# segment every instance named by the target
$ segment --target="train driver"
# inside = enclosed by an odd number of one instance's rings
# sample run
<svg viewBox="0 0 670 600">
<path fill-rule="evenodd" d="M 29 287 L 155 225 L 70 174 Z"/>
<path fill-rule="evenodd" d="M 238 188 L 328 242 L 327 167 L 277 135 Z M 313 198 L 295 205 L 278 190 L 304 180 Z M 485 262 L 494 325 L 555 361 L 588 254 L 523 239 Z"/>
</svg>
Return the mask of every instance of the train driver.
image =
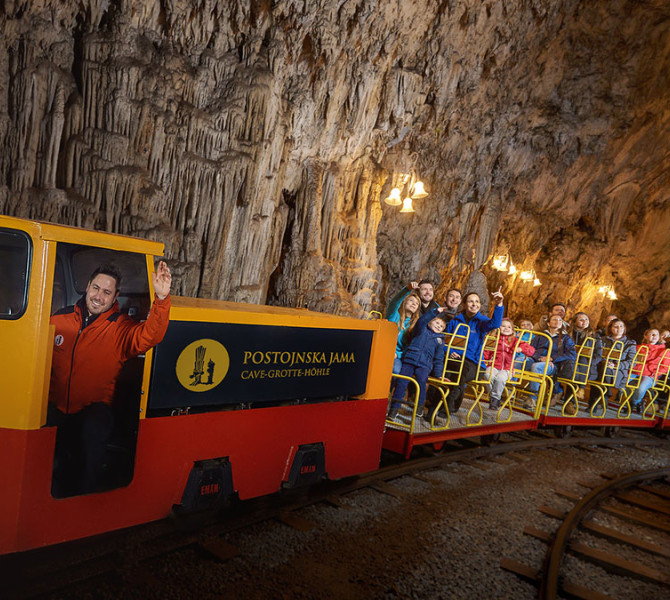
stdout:
<svg viewBox="0 0 670 600">
<path fill-rule="evenodd" d="M 105 458 L 105 447 L 111 436 L 114 424 L 114 414 L 111 408 L 116 380 L 125 361 L 150 349 L 163 339 L 169 323 L 171 275 L 166 263 L 161 261 L 153 275 L 154 301 L 146 321 L 139 322 L 120 312 L 117 300 L 121 283 L 121 274 L 113 265 L 100 265 L 91 275 L 84 294 L 75 305 L 64 308 L 53 315 L 50 321 L 55 327 L 47 425 L 58 426 L 54 467 L 54 496 L 62 495 L 58 488 L 69 490 L 65 494 L 94 492 L 98 485 Z"/>
</svg>

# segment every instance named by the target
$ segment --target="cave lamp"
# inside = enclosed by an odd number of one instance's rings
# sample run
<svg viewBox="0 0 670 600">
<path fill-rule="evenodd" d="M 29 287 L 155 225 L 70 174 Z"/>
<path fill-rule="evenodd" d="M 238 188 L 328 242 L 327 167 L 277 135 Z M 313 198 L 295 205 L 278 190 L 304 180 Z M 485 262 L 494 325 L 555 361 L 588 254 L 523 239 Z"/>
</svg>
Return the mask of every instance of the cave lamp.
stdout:
<svg viewBox="0 0 670 600">
<path fill-rule="evenodd" d="M 387 198 L 384 199 L 385 203 L 391 206 L 398 206 L 402 204 L 401 195 L 401 190 L 398 188 L 393 188 Z"/>
<path fill-rule="evenodd" d="M 532 270 L 521 271 L 520 276 L 521 280 L 527 282 L 533 281 L 535 278 L 535 273 L 534 269 L 530 269 Z"/>
<path fill-rule="evenodd" d="M 411 195 L 411 199 L 420 199 L 425 198 L 428 194 L 425 189 L 423 181 L 417 181 L 414 185 L 413 189 L 413 193 Z"/>
<path fill-rule="evenodd" d="M 540 286 L 541 284 L 541 282 L 539 278 L 535 277 L 534 279 L 533 286 L 536 287 Z"/>
<path fill-rule="evenodd" d="M 508 271 L 508 265 L 509 259 L 508 255 L 501 255 L 495 257 L 493 261 L 493 268 L 499 271 Z"/>
<path fill-rule="evenodd" d="M 508 273 L 509 275 L 513 275 L 517 273 L 517 268 L 510 260 L 510 264 L 508 269 Z"/>
<path fill-rule="evenodd" d="M 412 205 L 412 198 L 410 197 L 406 197 L 403 201 L 403 206 L 401 210 L 399 211 L 402 213 L 411 213 L 415 212 L 415 210 Z"/>
<path fill-rule="evenodd" d="M 614 286 L 609 285 L 607 286 L 601 286 L 598 288 L 598 292 L 602 294 L 611 300 L 617 300 L 618 298 L 613 287 Z"/>
</svg>

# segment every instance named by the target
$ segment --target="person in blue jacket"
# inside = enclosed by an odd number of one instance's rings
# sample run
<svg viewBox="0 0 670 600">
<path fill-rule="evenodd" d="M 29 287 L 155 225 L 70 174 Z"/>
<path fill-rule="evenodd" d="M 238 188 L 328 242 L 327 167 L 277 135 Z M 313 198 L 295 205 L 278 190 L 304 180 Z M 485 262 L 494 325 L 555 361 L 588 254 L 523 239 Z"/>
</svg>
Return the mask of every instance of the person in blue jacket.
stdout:
<svg viewBox="0 0 670 600">
<path fill-rule="evenodd" d="M 554 314 L 549 317 L 545 332 L 552 340 L 551 356 L 547 354 L 549 342 L 545 336 L 536 336 L 531 343 L 536 348 L 533 358 L 535 362 L 531 368 L 531 372 L 540 373 L 544 371 L 545 364 L 548 363 L 546 374 L 554 379 L 554 391 L 548 407 L 553 406 L 562 397 L 562 389 L 556 378 L 560 377 L 570 379 L 574 370 L 574 365 L 577 355 L 574 342 L 570 335 L 563 333 L 565 325 L 560 315 Z M 531 382 L 528 389 L 533 395 L 531 399 L 531 408 L 533 408 L 540 385 L 538 382 Z"/>
<path fill-rule="evenodd" d="M 420 297 L 415 291 L 403 290 L 393 298 L 387 307 L 386 316 L 388 320 L 398 325 L 398 332 L 395 357 L 393 369 L 393 373 L 400 373 L 402 356 L 410 341 L 415 327 L 421 315 L 420 311 L 421 303 Z"/>
<path fill-rule="evenodd" d="M 500 289 L 492 294 L 495 307 L 493 316 L 489 318 L 480 313 L 481 300 L 478 294 L 474 292 L 467 293 L 463 299 L 463 311 L 450 320 L 446 328 L 446 333 L 454 333 L 459 325 L 466 324 L 468 331 L 468 335 L 462 372 L 459 385 L 451 388 L 447 396 L 447 403 L 450 414 L 455 414 L 460 408 L 467 383 L 476 377 L 482 346 L 487 333 L 500 327 L 504 315 L 503 296 Z M 432 412 L 423 418 L 432 421 L 435 411 L 442 411 L 435 416 L 446 417 L 439 404 L 434 407 Z M 457 359 L 461 358 L 455 351 L 448 359 Z"/>
<path fill-rule="evenodd" d="M 415 378 L 419 387 L 419 394 L 417 410 L 417 416 L 422 416 L 426 393 L 427 380 L 432 370 L 439 377 L 442 372 L 444 357 L 443 345 L 446 323 L 441 313 L 446 310 L 443 306 L 430 310 L 420 317 L 416 325 L 414 336 L 403 355 L 400 374 L 406 376 Z M 409 383 L 407 379 L 399 379 L 396 385 L 388 415 L 388 420 L 394 420 L 398 416 L 398 412 Z"/>
</svg>

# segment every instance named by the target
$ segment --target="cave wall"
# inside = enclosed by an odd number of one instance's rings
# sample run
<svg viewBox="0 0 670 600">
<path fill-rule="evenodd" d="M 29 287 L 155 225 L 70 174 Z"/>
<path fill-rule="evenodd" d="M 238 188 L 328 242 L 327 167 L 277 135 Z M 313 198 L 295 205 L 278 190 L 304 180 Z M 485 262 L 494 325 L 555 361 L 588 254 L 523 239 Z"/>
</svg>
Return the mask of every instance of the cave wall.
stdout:
<svg viewBox="0 0 670 600">
<path fill-rule="evenodd" d="M 670 323 L 670 283 L 666 275 L 670 218 L 669 185 L 670 6 L 664 1 L 444 1 L 399 2 L 349 1 L 83 0 L 71 2 L 13 0 L 0 7 L 0 136 L 5 150 L 0 156 L 0 212 L 145 237 L 165 242 L 178 293 L 261 303 L 265 302 L 359 315 L 384 303 L 387 294 L 412 279 L 427 276 L 439 281 L 438 296 L 483 272 L 491 288 L 502 285 L 513 314 L 537 314 L 544 303 L 557 298 L 596 316 L 613 309 L 635 323 Z M 411 169 L 426 182 L 431 195 L 415 202 L 416 213 L 402 214 L 382 202 L 397 174 Z M 543 285 L 537 288 L 491 270 L 491 257 L 508 251 L 518 266 L 534 267 Z M 596 291 L 599 285 L 614 285 L 620 299 L 611 304 Z"/>
</svg>

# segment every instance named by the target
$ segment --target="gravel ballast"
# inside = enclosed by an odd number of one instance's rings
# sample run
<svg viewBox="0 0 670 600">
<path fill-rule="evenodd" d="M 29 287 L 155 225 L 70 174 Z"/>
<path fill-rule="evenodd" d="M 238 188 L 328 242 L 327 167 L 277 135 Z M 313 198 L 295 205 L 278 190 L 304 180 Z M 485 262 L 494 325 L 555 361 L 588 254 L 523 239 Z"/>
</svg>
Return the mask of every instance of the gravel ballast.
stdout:
<svg viewBox="0 0 670 600">
<path fill-rule="evenodd" d="M 560 522 L 537 511 L 544 504 L 564 510 L 572 509 L 573 502 L 554 493 L 561 488 L 582 496 L 589 491 L 577 482 L 603 482 L 599 475 L 659 468 L 670 466 L 670 443 L 657 447 L 590 448 L 565 447 L 524 452 L 527 461 L 481 461 L 486 470 L 455 462 L 421 473 L 420 479 L 408 475 L 390 482 L 398 497 L 367 488 L 342 497 L 343 509 L 323 503 L 300 510 L 297 515 L 315 524 L 311 531 L 300 531 L 273 520 L 225 535 L 225 541 L 239 548 L 237 557 L 221 563 L 191 548 L 143 564 L 147 576 L 132 584 L 110 578 L 51 597 L 66 598 L 235 598 L 254 599 L 279 598 L 294 599 L 331 598 L 364 599 L 411 598 L 460 599 L 495 598 L 536 599 L 538 589 L 499 567 L 503 556 L 540 568 L 546 545 L 522 533 L 527 524 L 554 533 Z M 667 588 L 608 573 L 571 555 L 564 562 L 571 580 L 616 598 L 668 598 Z M 589 518 L 660 543 L 654 533 L 598 511 Z M 661 568 L 668 563 L 622 548 L 622 556 Z M 621 549 L 579 532 L 580 540 L 614 551 Z"/>
</svg>

